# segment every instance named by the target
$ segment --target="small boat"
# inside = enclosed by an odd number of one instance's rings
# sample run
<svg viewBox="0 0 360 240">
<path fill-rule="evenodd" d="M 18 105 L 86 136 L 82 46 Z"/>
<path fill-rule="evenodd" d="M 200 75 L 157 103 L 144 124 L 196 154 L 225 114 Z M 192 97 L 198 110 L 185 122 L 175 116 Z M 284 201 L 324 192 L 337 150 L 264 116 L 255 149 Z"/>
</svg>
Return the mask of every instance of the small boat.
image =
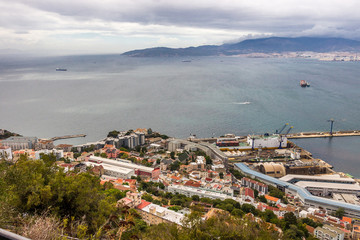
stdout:
<svg viewBox="0 0 360 240">
<path fill-rule="evenodd" d="M 191 62 L 191 60 L 184 60 L 181 62 Z"/>
<path fill-rule="evenodd" d="M 300 86 L 303 87 L 310 87 L 310 84 L 304 80 L 301 80 L 300 82 Z"/>
<path fill-rule="evenodd" d="M 65 68 L 56 68 L 56 71 L 67 71 L 67 69 Z"/>
</svg>

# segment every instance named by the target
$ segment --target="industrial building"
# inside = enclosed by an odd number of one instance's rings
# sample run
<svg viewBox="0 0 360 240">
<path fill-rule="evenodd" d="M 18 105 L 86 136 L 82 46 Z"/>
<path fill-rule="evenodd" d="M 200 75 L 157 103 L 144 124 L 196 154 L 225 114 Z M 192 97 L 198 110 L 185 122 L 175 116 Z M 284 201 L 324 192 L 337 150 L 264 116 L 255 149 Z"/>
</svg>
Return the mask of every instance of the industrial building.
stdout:
<svg viewBox="0 0 360 240">
<path fill-rule="evenodd" d="M 329 183 L 334 183 L 351 184 L 355 184 L 356 182 L 354 179 L 346 177 L 342 177 L 338 174 L 326 175 L 317 176 L 299 175 L 293 174 L 289 174 L 285 176 L 279 179 L 290 183 L 296 183 L 300 181 L 320 182 Z"/>
<path fill-rule="evenodd" d="M 135 164 L 130 162 L 126 160 L 113 160 L 94 156 L 90 156 L 87 160 L 91 162 L 99 163 L 104 163 L 110 165 L 119 167 L 124 168 L 131 169 L 133 170 L 135 175 L 137 176 L 146 177 L 153 179 L 158 179 L 158 178 L 160 174 L 160 169 L 158 168 L 153 168 Z"/>
<path fill-rule="evenodd" d="M 218 138 L 216 144 L 219 149 L 224 150 L 237 150 L 244 151 L 248 150 L 265 149 L 271 149 L 286 148 L 287 146 L 287 137 L 282 135 L 276 134 L 267 134 L 267 133 L 263 135 L 248 135 L 246 141 L 247 142 L 239 141 L 240 137 L 228 138 Z"/>
<path fill-rule="evenodd" d="M 360 186 L 357 184 L 348 184 L 334 183 L 314 182 L 304 181 L 300 181 L 295 184 L 295 185 L 307 189 L 312 195 L 325 197 L 330 196 L 334 193 L 343 194 L 341 193 L 348 194 L 354 194 L 358 196 L 360 196 Z"/>
<path fill-rule="evenodd" d="M 314 196 L 306 189 L 296 185 L 287 182 L 261 173 L 253 170 L 249 168 L 246 164 L 242 163 L 236 163 L 235 166 L 236 168 L 246 175 L 260 180 L 267 184 L 277 187 L 282 190 L 286 193 L 294 196 L 298 198 L 303 205 L 307 207 L 315 207 L 319 208 L 320 207 L 329 212 L 336 211 L 339 207 L 344 208 L 345 212 L 345 216 L 353 217 L 356 218 L 360 218 L 360 206 L 342 202 L 320 197 Z"/>
<path fill-rule="evenodd" d="M 351 194 L 360 195 L 360 186 L 355 180 L 351 178 L 343 177 L 337 174 L 329 175 L 315 176 L 297 175 L 289 174 L 279 179 L 291 183 L 304 188 L 308 190 L 312 194 L 316 196 L 331 196 L 336 193 L 339 194 Z"/>
<path fill-rule="evenodd" d="M 287 138 L 288 137 L 277 134 L 269 135 L 270 134 L 266 134 L 262 135 L 249 135 L 247 138 L 247 142 L 252 148 L 253 149 L 267 149 L 286 148 L 287 146 Z"/>
<path fill-rule="evenodd" d="M 265 174 L 272 177 L 278 177 L 276 178 L 283 177 L 285 174 L 286 176 L 286 170 L 283 164 L 279 163 L 274 163 L 270 162 L 272 163 L 263 163 L 259 165 L 259 169 L 261 173 Z"/>
</svg>

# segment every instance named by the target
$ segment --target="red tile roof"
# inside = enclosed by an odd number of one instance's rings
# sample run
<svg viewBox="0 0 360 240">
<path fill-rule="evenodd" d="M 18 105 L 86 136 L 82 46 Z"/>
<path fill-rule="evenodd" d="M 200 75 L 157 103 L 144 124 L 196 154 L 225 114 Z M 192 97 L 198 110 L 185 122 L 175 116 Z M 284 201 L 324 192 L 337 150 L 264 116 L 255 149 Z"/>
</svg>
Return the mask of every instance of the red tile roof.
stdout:
<svg viewBox="0 0 360 240">
<path fill-rule="evenodd" d="M 275 202 L 279 201 L 279 199 L 275 197 L 273 197 L 269 195 L 265 195 L 265 198 L 270 201 Z"/>
<path fill-rule="evenodd" d="M 315 229 L 315 228 L 312 227 L 308 225 L 306 225 L 306 229 L 310 232 L 309 233 L 313 234 Z"/>
<path fill-rule="evenodd" d="M 200 183 L 192 180 L 187 181 L 184 185 L 187 186 L 195 187 L 199 187 L 202 185 Z"/>
<path fill-rule="evenodd" d="M 151 202 L 148 202 L 144 200 L 141 200 L 141 204 L 140 204 L 136 207 L 141 210 L 142 209 L 151 204 Z"/>
<path fill-rule="evenodd" d="M 254 191 L 253 190 L 249 188 L 245 188 L 245 196 L 248 196 L 254 198 Z"/>
<path fill-rule="evenodd" d="M 345 223 L 346 222 L 350 224 L 352 223 L 352 219 L 348 217 L 344 217 L 344 215 L 342 219 Z"/>
</svg>

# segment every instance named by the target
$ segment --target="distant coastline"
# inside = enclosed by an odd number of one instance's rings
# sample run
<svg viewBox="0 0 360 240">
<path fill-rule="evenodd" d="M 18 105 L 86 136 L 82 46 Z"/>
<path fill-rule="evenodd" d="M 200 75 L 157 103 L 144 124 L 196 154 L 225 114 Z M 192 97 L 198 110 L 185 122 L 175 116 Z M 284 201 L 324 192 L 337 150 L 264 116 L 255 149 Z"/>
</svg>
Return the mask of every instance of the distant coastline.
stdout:
<svg viewBox="0 0 360 240">
<path fill-rule="evenodd" d="M 212 45 L 205 45 L 196 47 L 178 48 L 159 47 L 129 51 L 122 54 L 123 55 L 131 57 L 178 57 L 211 56 L 234 56 L 260 58 L 271 57 L 275 57 L 292 58 L 296 57 L 301 58 L 313 58 L 324 61 L 359 61 L 358 53 L 360 53 L 360 41 L 352 40 L 341 38 L 325 38 L 303 37 L 294 38 L 276 37 L 269 37 L 271 38 L 249 39 L 234 44 Z"/>
</svg>

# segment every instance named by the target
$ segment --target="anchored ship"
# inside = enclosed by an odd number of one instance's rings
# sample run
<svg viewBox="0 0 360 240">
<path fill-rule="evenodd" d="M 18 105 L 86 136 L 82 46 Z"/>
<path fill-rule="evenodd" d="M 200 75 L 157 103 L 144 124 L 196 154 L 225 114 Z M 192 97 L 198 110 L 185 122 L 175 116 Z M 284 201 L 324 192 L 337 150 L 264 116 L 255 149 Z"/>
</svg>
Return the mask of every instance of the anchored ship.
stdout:
<svg viewBox="0 0 360 240">
<path fill-rule="evenodd" d="M 304 80 L 301 80 L 300 82 L 300 86 L 303 87 L 310 87 L 310 84 Z"/>
</svg>

